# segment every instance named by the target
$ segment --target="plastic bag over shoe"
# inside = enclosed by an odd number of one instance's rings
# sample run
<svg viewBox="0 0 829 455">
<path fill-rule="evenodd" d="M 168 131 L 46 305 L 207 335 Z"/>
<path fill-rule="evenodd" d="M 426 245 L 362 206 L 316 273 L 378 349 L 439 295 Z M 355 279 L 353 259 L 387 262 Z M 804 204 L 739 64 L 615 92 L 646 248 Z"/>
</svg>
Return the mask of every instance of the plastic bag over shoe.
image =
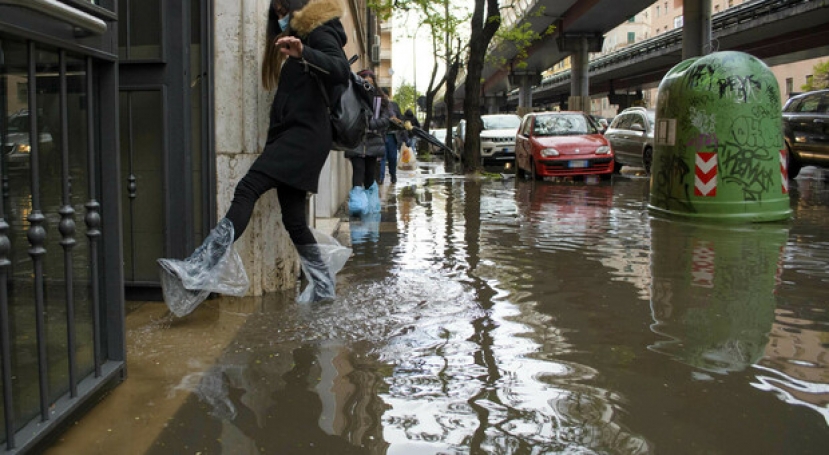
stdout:
<svg viewBox="0 0 829 455">
<path fill-rule="evenodd" d="M 379 190 L 376 180 L 369 188 L 365 190 L 365 194 L 367 199 L 367 209 L 366 213 L 370 214 L 374 213 L 378 213 L 382 210 L 381 203 L 379 197 Z"/>
<path fill-rule="evenodd" d="M 343 267 L 352 253 L 352 249 L 344 246 L 331 236 L 312 229 L 313 234 L 318 243 L 311 245 L 297 245 L 301 266 L 308 283 L 297 299 L 297 303 L 308 303 L 335 298 L 336 275 Z"/>
<path fill-rule="evenodd" d="M 169 259 L 159 259 L 163 297 L 171 312 L 180 318 L 191 312 L 213 292 L 233 296 L 244 296 L 249 288 L 249 280 L 240 256 L 233 246 L 234 238 L 234 228 L 229 219 L 223 218 L 191 256 L 183 260 Z"/>
<path fill-rule="evenodd" d="M 366 190 L 361 186 L 355 186 L 350 190 L 348 203 L 349 215 L 351 216 L 358 217 L 368 212 L 368 200 Z"/>
</svg>

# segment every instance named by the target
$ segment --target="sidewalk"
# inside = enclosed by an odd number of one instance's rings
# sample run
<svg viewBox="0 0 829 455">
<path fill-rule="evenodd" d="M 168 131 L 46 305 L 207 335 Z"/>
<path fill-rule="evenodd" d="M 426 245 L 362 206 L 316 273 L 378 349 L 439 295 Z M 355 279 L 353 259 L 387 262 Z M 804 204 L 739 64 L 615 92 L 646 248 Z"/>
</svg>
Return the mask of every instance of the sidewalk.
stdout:
<svg viewBox="0 0 829 455">
<path fill-rule="evenodd" d="M 66 429 L 43 453 L 50 455 L 96 455 L 127 454 L 141 455 L 148 451 L 190 395 L 195 393 L 206 372 L 226 350 L 230 349 L 239 330 L 252 315 L 260 314 L 263 305 L 272 305 L 290 301 L 296 293 L 293 289 L 258 297 L 219 297 L 204 301 L 198 310 L 183 318 L 173 318 L 163 302 L 127 302 L 126 330 L 127 350 L 127 378 L 107 393 L 86 413 L 75 417 Z M 316 229 L 337 238 L 340 229 L 348 229 L 346 220 L 338 218 L 317 218 Z"/>
</svg>

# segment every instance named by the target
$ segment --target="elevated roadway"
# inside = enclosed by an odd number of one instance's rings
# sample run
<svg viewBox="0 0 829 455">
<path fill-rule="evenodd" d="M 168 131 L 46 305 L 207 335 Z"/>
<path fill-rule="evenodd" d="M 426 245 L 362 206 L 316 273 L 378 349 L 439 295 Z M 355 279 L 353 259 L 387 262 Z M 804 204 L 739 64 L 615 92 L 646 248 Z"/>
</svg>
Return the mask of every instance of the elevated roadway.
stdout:
<svg viewBox="0 0 829 455">
<path fill-rule="evenodd" d="M 527 65 L 519 65 L 514 46 L 507 44 L 494 49 L 489 60 L 508 62 L 502 66 L 487 62 L 482 75 L 484 80 L 483 89 L 485 94 L 506 94 L 519 86 L 510 78 L 511 73 L 539 75 L 572 54 L 570 51 L 563 50 L 559 44 L 569 39 L 584 37 L 589 39 L 601 49 L 601 40 L 603 35 L 652 4 L 654 0 L 517 0 L 517 5 L 519 18 L 517 24 L 530 23 L 533 31 L 542 35 L 550 25 L 556 26 L 553 34 L 544 36 L 528 49 L 528 56 L 524 61 Z M 460 84 L 456 91 L 456 99 L 462 100 L 464 96 L 464 84 Z"/>
<path fill-rule="evenodd" d="M 737 50 L 749 53 L 763 60 L 770 66 L 829 55 L 829 3 L 821 0 L 762 0 L 741 5 L 713 16 L 712 26 L 713 44 L 716 50 Z M 676 29 L 590 61 L 589 66 L 590 95 L 605 95 L 656 87 L 666 72 L 682 60 L 682 29 Z M 570 71 L 566 70 L 546 78 L 533 88 L 533 99 L 536 104 L 552 103 L 565 101 L 570 91 Z M 511 93 L 507 102 L 510 107 L 517 106 L 517 93 Z"/>
<path fill-rule="evenodd" d="M 518 23 L 529 22 L 534 31 L 541 33 L 551 25 L 556 27 L 554 34 L 545 36 L 528 49 L 527 65 L 519 65 L 514 46 L 500 46 L 492 52 L 494 57 L 482 71 L 484 99 L 493 100 L 502 108 L 506 105 L 513 110 L 519 103 L 519 88 L 532 86 L 530 97 L 532 104 L 566 102 L 572 86 L 572 72 L 568 70 L 542 80 L 540 74 L 566 58 L 574 55 L 571 44 L 578 40 L 588 43 L 591 53 L 600 50 L 603 35 L 652 4 L 652 0 L 531 0 L 519 2 L 523 9 Z M 712 44 L 716 50 L 739 50 L 750 53 L 772 65 L 829 54 L 829 3 L 825 0 L 758 0 L 734 7 L 713 16 L 711 20 Z M 683 29 L 677 29 L 590 61 L 586 72 L 591 95 L 612 94 L 618 91 L 630 91 L 655 86 L 669 69 L 682 60 L 683 46 Z M 458 110 L 462 105 L 463 84 L 455 92 Z M 491 61 L 507 62 L 498 65 Z"/>
</svg>

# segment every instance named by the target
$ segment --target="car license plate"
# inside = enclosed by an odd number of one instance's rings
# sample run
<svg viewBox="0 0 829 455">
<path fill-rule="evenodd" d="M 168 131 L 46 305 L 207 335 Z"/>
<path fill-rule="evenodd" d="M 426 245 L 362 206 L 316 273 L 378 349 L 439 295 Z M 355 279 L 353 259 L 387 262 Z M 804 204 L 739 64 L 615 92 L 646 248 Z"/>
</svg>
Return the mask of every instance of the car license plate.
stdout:
<svg viewBox="0 0 829 455">
<path fill-rule="evenodd" d="M 568 166 L 570 168 L 584 168 L 588 167 L 588 161 L 586 160 L 571 160 L 573 161 L 569 161 Z"/>
</svg>

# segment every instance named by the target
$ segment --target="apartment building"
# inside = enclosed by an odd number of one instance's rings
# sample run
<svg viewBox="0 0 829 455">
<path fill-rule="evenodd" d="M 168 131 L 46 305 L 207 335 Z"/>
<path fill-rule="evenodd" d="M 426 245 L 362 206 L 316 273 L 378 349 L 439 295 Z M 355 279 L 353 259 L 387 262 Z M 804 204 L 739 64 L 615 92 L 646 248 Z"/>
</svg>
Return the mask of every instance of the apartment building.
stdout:
<svg viewBox="0 0 829 455">
<path fill-rule="evenodd" d="M 635 17 L 606 34 L 603 53 L 610 52 L 649 38 L 660 35 L 683 26 L 683 0 L 659 0 Z M 829 60 L 829 53 L 826 57 L 814 58 L 778 64 L 774 61 L 766 61 L 778 81 L 781 97 L 781 102 L 785 102 L 791 95 L 802 91 L 802 87 L 811 77 L 814 66 L 818 63 Z M 593 99 L 592 112 L 605 117 L 613 117 L 618 112 L 618 106 L 609 104 L 607 98 Z M 745 3 L 751 0 L 712 0 L 712 16 Z M 655 108 L 658 89 L 657 87 L 642 87 L 643 100 L 641 104 L 646 107 Z M 647 21 L 648 29 L 637 33 L 632 24 L 645 24 Z M 718 50 L 715 40 L 712 45 L 714 51 Z"/>
</svg>

